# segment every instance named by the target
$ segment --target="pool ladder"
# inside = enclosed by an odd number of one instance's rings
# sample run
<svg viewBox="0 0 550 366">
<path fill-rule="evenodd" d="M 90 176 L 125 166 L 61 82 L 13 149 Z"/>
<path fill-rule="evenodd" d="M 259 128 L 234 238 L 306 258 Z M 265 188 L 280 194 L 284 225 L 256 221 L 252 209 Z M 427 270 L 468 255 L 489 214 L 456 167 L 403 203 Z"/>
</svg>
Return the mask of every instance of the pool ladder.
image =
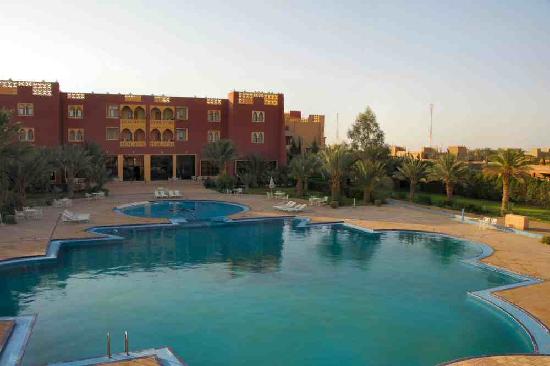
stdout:
<svg viewBox="0 0 550 366">
<path fill-rule="evenodd" d="M 129 342 L 128 333 L 126 330 L 124 333 L 124 352 L 128 357 L 129 355 Z M 111 347 L 111 337 L 110 332 L 107 332 L 107 355 L 109 359 L 112 358 Z"/>
</svg>

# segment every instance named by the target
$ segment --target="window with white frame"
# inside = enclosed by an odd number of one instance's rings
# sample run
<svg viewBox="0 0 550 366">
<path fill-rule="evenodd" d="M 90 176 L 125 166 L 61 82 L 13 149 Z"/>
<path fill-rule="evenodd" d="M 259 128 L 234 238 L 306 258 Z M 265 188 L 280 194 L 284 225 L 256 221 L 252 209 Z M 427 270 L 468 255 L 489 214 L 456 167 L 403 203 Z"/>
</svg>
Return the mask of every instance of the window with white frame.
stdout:
<svg viewBox="0 0 550 366">
<path fill-rule="evenodd" d="M 33 142 L 35 141 L 35 137 L 34 128 L 21 128 L 19 131 L 19 140 L 25 142 Z"/>
<path fill-rule="evenodd" d="M 83 106 L 81 105 L 69 105 L 68 108 L 68 117 L 71 118 L 75 119 L 79 119 L 83 118 Z"/>
<path fill-rule="evenodd" d="M 209 130 L 207 135 L 207 139 L 209 143 L 219 141 L 220 139 L 220 131 L 218 130 Z"/>
<path fill-rule="evenodd" d="M 84 140 L 84 129 L 70 128 L 68 130 L 68 141 L 71 142 L 83 142 Z"/>
<path fill-rule="evenodd" d="M 188 120 L 188 109 L 187 107 L 179 106 L 181 107 L 176 107 L 176 119 L 179 120 Z"/>
<path fill-rule="evenodd" d="M 108 105 L 107 106 L 107 118 L 119 118 L 120 114 L 119 106 L 115 104 L 110 104 Z"/>
<path fill-rule="evenodd" d="M 265 122 L 265 112 L 263 111 L 252 111 L 252 122 Z"/>
<path fill-rule="evenodd" d="M 208 110 L 208 122 L 220 122 L 221 120 L 221 110 Z"/>
<path fill-rule="evenodd" d="M 112 141 L 113 140 L 119 140 L 119 128 L 117 127 L 107 127 L 106 130 L 106 140 Z"/>
<path fill-rule="evenodd" d="M 18 103 L 17 106 L 18 116 L 33 116 L 34 112 L 32 103 Z"/>
<path fill-rule="evenodd" d="M 188 129 L 186 128 L 176 128 L 176 140 L 179 141 L 187 141 L 188 139 Z"/>
<path fill-rule="evenodd" d="M 264 132 L 252 132 L 251 135 L 251 142 L 255 144 L 263 144 L 264 142 Z"/>
</svg>

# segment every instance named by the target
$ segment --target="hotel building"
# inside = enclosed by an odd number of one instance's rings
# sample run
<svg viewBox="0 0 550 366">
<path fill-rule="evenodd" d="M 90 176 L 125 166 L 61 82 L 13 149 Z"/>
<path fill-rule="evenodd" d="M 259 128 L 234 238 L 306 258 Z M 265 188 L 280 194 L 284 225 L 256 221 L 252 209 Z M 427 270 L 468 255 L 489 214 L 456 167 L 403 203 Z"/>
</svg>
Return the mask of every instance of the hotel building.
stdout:
<svg viewBox="0 0 550 366">
<path fill-rule="evenodd" d="M 218 173 L 210 163 L 200 155 L 206 143 L 228 138 L 235 143 L 239 159 L 231 163 L 230 173 L 235 172 L 241 162 L 250 154 L 260 155 L 274 166 L 286 165 L 284 104 L 284 94 L 231 91 L 226 99 L 123 94 L 108 94 L 61 92 L 57 82 L 41 82 L 0 80 L 0 107 L 12 111 L 12 119 L 22 124 L 20 140 L 39 146 L 57 146 L 63 144 L 82 144 L 92 142 L 99 144 L 108 156 L 108 168 L 112 175 L 122 180 L 162 180 L 172 178 L 189 179 L 194 176 L 212 176 Z"/>
</svg>

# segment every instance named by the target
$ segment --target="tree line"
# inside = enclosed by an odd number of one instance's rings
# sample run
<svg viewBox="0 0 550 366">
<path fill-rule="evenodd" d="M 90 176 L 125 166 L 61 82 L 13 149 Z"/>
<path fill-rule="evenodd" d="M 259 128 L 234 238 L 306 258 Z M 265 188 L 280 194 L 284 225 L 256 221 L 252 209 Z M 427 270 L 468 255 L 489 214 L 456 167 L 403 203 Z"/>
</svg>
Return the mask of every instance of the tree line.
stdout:
<svg viewBox="0 0 550 366">
<path fill-rule="evenodd" d="M 21 125 L 12 120 L 10 111 L 4 109 L 0 111 L 0 211 L 1 215 L 13 214 L 15 209 L 20 209 L 27 204 L 27 192 L 45 193 L 53 190 L 58 193 L 65 193 L 69 197 L 73 197 L 77 178 L 84 178 L 86 183 L 85 189 L 92 191 L 101 190 L 108 179 L 108 175 L 105 164 L 106 158 L 101 148 L 96 144 L 72 144 L 55 147 L 38 147 L 19 140 Z M 51 184 L 54 180 L 57 184 Z"/>
</svg>

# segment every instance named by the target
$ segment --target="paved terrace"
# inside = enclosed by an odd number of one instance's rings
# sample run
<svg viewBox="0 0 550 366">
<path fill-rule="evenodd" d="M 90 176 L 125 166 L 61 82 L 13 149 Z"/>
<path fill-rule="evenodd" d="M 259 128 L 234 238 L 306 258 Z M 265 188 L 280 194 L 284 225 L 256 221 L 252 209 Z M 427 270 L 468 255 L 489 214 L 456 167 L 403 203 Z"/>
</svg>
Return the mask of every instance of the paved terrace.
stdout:
<svg viewBox="0 0 550 366">
<path fill-rule="evenodd" d="M 473 241 L 486 243 L 494 249 L 494 253 L 483 261 L 518 273 L 543 279 L 544 283 L 500 292 L 497 295 L 523 308 L 543 322 L 546 326 L 550 326 L 550 246 L 541 244 L 538 240 L 523 236 L 493 230 L 481 229 L 476 225 L 463 224 L 449 219 L 450 211 L 421 207 L 404 203 L 395 202 L 381 207 L 345 207 L 334 210 L 327 206 L 321 207 L 309 207 L 303 215 L 319 222 L 341 220 L 357 225 L 373 229 L 395 229 L 428 231 L 442 233 Z M 87 224 L 67 224 L 56 221 L 63 209 L 51 207 L 44 208 L 44 218 L 39 221 L 25 221 L 19 224 L 0 226 L 0 260 L 18 257 L 43 255 L 50 239 L 66 239 L 92 237 L 96 235 L 85 231 L 89 227 L 104 225 L 162 223 L 168 220 L 131 217 L 113 211 L 113 207 L 122 204 L 153 199 L 152 191 L 158 186 L 180 189 L 186 199 L 206 199 L 232 201 L 248 205 L 251 210 L 234 216 L 239 217 L 272 216 L 284 214 L 271 208 L 275 202 L 259 195 L 226 195 L 207 190 L 195 182 L 161 182 L 146 184 L 142 182 L 109 183 L 110 195 L 106 199 L 89 201 L 84 199 L 73 200 L 72 211 L 91 213 L 91 222 Z M 465 361 L 464 365 L 498 364 L 502 359 L 489 358 Z M 550 357 L 536 357 L 520 356 L 530 360 L 529 365 L 550 365 Z M 537 224 L 536 232 L 550 232 L 550 225 Z"/>
</svg>

